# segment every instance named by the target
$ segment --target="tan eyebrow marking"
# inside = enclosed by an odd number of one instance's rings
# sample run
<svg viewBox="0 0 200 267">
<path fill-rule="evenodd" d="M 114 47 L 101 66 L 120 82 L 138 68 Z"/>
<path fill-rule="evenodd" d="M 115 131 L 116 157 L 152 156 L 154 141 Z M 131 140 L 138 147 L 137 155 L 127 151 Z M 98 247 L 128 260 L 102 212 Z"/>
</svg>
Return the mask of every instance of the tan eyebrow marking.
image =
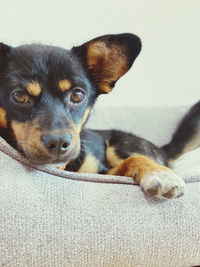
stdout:
<svg viewBox="0 0 200 267">
<path fill-rule="evenodd" d="M 70 89 L 72 85 L 72 84 L 69 80 L 65 79 L 64 80 L 60 80 L 59 82 L 59 86 L 62 92 L 66 92 L 65 91 Z"/>
<path fill-rule="evenodd" d="M 0 127 L 5 128 L 7 128 L 7 125 L 6 112 L 1 106 L 0 109 Z"/>
<path fill-rule="evenodd" d="M 28 83 L 26 87 L 27 91 L 32 95 L 35 96 L 39 96 L 42 90 L 38 82 L 33 81 L 33 82 Z"/>
</svg>

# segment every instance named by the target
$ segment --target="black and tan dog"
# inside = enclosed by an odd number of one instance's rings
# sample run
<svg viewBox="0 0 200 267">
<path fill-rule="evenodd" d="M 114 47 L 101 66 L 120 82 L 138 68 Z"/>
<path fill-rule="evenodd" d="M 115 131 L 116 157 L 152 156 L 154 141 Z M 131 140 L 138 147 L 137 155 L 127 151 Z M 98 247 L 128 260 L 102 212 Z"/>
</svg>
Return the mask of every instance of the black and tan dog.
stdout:
<svg viewBox="0 0 200 267">
<path fill-rule="evenodd" d="M 193 107 L 182 121 L 170 144 L 160 148 L 145 140 L 129 133 L 115 130 L 99 131 L 83 128 L 98 96 L 103 93 L 109 93 L 115 85 L 116 81 L 130 69 L 141 49 L 141 43 L 139 38 L 132 34 L 120 34 L 118 35 L 107 35 L 92 40 L 78 47 L 74 47 L 70 51 L 61 48 L 34 44 L 13 48 L 4 44 L 0 43 L 0 135 L 11 145 L 32 161 L 40 163 L 66 162 L 64 169 L 76 172 L 103 173 L 132 177 L 145 191 L 159 198 L 175 198 L 181 196 L 185 190 L 185 182 L 168 167 L 168 161 L 186 151 L 199 146 L 200 142 L 199 132 L 200 128 L 200 102 Z"/>
</svg>

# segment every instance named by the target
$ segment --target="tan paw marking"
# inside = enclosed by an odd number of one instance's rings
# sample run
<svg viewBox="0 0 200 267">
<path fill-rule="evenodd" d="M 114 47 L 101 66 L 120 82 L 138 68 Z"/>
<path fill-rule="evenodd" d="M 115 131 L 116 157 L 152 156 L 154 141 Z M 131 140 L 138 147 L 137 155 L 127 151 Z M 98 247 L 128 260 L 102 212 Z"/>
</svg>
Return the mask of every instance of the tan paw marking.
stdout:
<svg viewBox="0 0 200 267">
<path fill-rule="evenodd" d="M 183 195 L 185 191 L 185 182 L 177 175 L 173 172 L 169 171 L 163 171 L 163 170 L 159 172 L 155 171 L 145 176 L 141 179 L 140 185 L 143 190 L 149 194 L 152 195 L 157 198 L 162 199 L 164 198 L 171 199 L 179 197 Z"/>
</svg>

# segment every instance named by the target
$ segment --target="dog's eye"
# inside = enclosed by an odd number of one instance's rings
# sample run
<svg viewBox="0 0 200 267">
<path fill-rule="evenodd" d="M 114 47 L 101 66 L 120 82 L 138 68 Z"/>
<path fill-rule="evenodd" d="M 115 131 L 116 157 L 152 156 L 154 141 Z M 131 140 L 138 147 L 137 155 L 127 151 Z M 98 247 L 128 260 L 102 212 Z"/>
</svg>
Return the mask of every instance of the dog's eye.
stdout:
<svg viewBox="0 0 200 267">
<path fill-rule="evenodd" d="M 70 98 L 70 102 L 75 103 L 79 103 L 83 101 L 85 97 L 85 93 L 82 89 L 78 88 L 75 88 L 72 92 Z"/>
<path fill-rule="evenodd" d="M 11 99 L 15 102 L 21 104 L 31 104 L 31 101 L 29 97 L 26 92 L 25 92 L 21 90 L 16 90 L 18 91 L 14 91 L 11 95 Z"/>
</svg>

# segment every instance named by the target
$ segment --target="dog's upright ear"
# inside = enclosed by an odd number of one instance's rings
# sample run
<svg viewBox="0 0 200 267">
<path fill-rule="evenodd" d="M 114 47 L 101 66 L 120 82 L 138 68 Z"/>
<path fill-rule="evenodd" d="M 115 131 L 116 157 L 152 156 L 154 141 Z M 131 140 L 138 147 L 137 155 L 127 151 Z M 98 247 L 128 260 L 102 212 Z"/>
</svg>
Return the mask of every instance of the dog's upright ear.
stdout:
<svg viewBox="0 0 200 267">
<path fill-rule="evenodd" d="M 12 47 L 0 42 L 0 64 L 2 64 L 12 53 L 14 49 L 13 47 L 12 49 Z"/>
<path fill-rule="evenodd" d="M 134 61 L 138 55 L 141 49 L 141 43 L 140 38 L 135 35 L 128 33 L 123 34 L 109 35 L 98 37 L 78 47 L 73 47 L 72 51 L 81 59 L 85 67 L 89 70 L 89 74 L 98 88 L 100 93 L 109 93 L 115 85 L 116 81 L 130 69 Z"/>
</svg>

